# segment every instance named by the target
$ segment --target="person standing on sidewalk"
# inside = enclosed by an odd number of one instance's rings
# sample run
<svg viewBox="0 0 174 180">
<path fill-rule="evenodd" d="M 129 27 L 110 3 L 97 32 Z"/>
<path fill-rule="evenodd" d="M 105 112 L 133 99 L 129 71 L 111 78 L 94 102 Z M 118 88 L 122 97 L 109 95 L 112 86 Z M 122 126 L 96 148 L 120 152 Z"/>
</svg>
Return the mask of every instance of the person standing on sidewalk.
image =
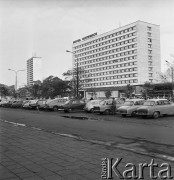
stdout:
<svg viewBox="0 0 174 180">
<path fill-rule="evenodd" d="M 117 105 L 115 98 L 113 98 L 112 103 L 112 107 L 111 108 L 112 114 L 116 114 L 116 103 Z"/>
</svg>

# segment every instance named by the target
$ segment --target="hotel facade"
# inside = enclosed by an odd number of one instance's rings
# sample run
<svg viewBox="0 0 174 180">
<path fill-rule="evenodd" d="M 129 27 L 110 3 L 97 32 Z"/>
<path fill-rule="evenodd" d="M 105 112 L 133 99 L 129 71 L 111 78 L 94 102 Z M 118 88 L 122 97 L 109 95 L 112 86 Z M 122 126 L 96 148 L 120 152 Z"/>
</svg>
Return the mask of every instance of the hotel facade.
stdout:
<svg viewBox="0 0 174 180">
<path fill-rule="evenodd" d="M 33 57 L 27 60 L 27 84 L 28 86 L 33 85 L 34 82 L 39 80 L 42 81 L 42 59 L 39 57 Z"/>
<path fill-rule="evenodd" d="M 73 66 L 76 67 L 78 62 L 78 66 L 84 68 L 88 77 L 91 80 L 86 83 L 84 79 L 83 90 L 89 92 L 91 88 L 95 88 L 98 97 L 103 96 L 104 91 L 102 91 L 103 88 L 112 87 L 116 89 L 113 92 L 113 96 L 119 96 L 119 91 L 128 84 L 137 86 L 142 85 L 146 82 L 151 82 L 155 83 L 158 79 L 158 74 L 161 70 L 160 45 L 160 29 L 159 25 L 157 25 L 141 21 L 137 21 L 127 25 L 113 30 L 100 35 L 98 35 L 95 33 L 73 42 L 72 50 L 74 55 L 73 56 Z M 85 95 L 88 96 L 88 93 Z"/>
</svg>

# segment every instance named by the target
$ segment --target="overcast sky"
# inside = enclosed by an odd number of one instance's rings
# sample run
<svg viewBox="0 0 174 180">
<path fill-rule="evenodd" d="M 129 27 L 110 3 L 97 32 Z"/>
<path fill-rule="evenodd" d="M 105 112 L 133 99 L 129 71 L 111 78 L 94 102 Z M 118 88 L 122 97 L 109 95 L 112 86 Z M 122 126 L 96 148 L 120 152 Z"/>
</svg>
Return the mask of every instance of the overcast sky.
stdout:
<svg viewBox="0 0 174 180">
<path fill-rule="evenodd" d="M 72 62 L 72 55 L 64 51 L 72 49 L 72 41 L 97 32 L 99 34 L 112 30 L 124 25 L 140 20 L 155 24 L 160 25 L 161 45 L 161 53 L 162 69 L 166 67 L 165 60 L 173 61 L 170 54 L 174 54 L 174 0 L 0 0 L 0 83 L 9 85 L 13 85 L 15 81 L 14 72 L 8 71 L 9 68 L 16 70 L 22 69 L 26 69 L 26 60 L 30 58 L 34 54 L 42 58 L 43 62 L 43 67 L 44 77 L 51 75 L 63 78 L 62 73 L 71 68 Z M 19 86 L 26 84 L 27 80 L 26 71 L 18 73 L 18 82 Z"/>
</svg>

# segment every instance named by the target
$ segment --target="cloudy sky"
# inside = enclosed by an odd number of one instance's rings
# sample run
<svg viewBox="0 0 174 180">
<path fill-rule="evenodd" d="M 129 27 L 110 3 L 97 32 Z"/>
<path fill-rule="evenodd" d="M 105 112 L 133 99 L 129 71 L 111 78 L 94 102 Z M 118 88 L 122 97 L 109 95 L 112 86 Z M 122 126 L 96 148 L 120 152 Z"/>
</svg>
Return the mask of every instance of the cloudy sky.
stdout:
<svg viewBox="0 0 174 180">
<path fill-rule="evenodd" d="M 72 41 L 97 32 L 99 34 L 112 30 L 124 25 L 140 20 L 160 25 L 161 45 L 161 53 L 162 69 L 165 70 L 165 60 L 173 61 L 170 54 L 174 54 L 174 0 L 0 0 L 0 83 L 9 85 L 13 85 L 15 81 L 14 72 L 8 71 L 9 68 L 16 70 L 22 69 L 26 69 L 26 60 L 35 54 L 40 57 L 42 57 L 43 63 L 43 76 L 47 77 L 50 75 L 57 76 L 63 79 L 62 73 L 71 68 L 72 62 L 72 58 L 71 54 L 64 51 L 72 49 Z M 20 86 L 26 84 L 26 71 L 18 73 L 18 85 Z"/>
</svg>

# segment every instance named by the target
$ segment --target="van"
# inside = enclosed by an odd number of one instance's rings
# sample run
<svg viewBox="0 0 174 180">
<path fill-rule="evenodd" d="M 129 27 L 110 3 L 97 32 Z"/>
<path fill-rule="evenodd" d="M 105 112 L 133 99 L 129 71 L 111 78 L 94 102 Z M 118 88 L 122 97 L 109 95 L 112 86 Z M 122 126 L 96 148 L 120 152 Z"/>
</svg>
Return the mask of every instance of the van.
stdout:
<svg viewBox="0 0 174 180">
<path fill-rule="evenodd" d="M 52 100 L 51 100 L 47 102 L 46 101 L 45 108 L 47 110 L 49 110 L 58 111 L 59 109 L 63 109 L 63 106 L 68 99 L 66 98 L 57 98 Z"/>
</svg>

